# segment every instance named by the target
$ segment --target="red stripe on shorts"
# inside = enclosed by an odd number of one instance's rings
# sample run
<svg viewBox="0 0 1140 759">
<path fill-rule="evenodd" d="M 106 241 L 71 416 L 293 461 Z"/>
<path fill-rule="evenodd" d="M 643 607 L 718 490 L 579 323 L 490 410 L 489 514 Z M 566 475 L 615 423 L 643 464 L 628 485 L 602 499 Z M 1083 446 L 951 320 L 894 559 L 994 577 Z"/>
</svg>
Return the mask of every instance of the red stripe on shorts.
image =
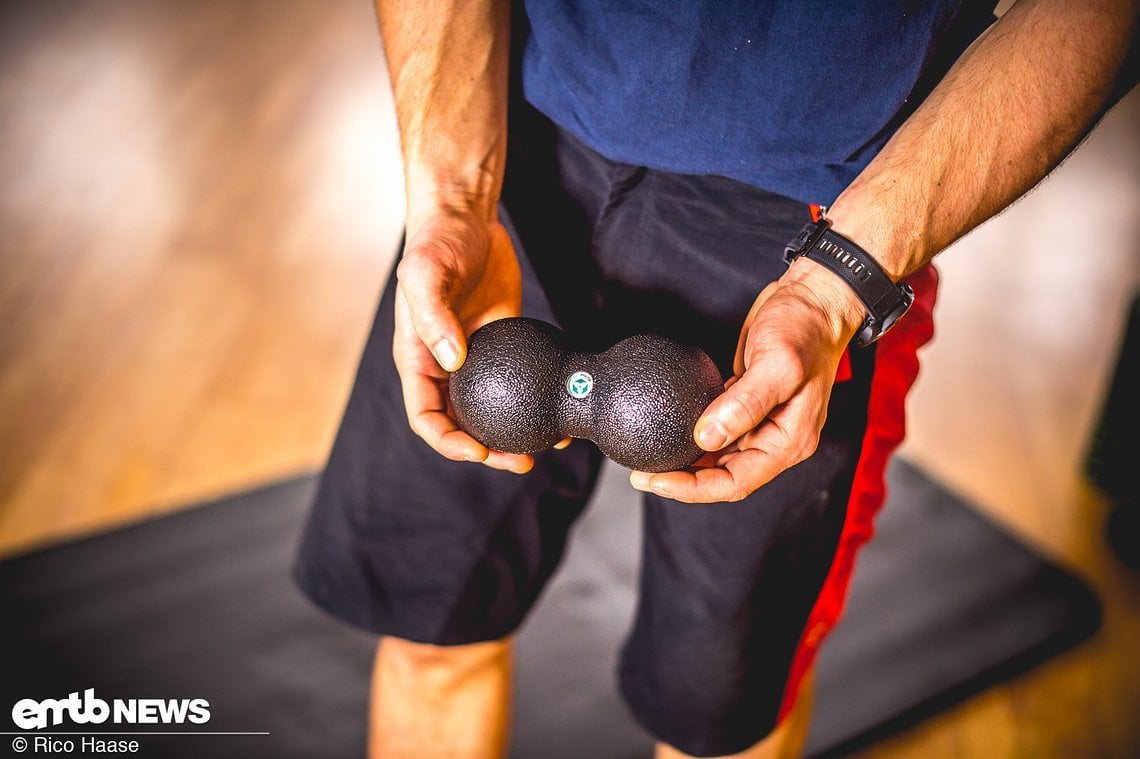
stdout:
<svg viewBox="0 0 1140 759">
<path fill-rule="evenodd" d="M 907 278 L 916 295 L 912 309 L 878 342 L 868 405 L 867 425 L 849 499 L 845 521 L 831 568 L 808 619 L 794 655 L 779 714 L 781 720 L 789 713 L 796 700 L 802 679 L 811 668 L 821 643 L 838 621 L 842 613 L 857 552 L 873 536 L 873 520 L 886 498 L 885 470 L 889 457 L 905 437 L 905 398 L 918 373 L 917 350 L 933 337 L 932 311 L 936 297 L 938 277 L 933 266 L 927 265 Z"/>
</svg>

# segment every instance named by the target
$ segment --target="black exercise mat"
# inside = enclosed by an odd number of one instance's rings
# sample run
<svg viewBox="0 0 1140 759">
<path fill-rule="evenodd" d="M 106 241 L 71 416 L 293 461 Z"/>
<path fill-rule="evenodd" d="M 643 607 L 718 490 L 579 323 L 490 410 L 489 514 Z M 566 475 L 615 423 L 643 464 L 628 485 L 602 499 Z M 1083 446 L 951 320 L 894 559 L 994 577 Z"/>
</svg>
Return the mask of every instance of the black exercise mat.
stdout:
<svg viewBox="0 0 1140 759">
<path fill-rule="evenodd" d="M 20 698 L 61 698 L 90 687 L 100 699 L 207 699 L 211 720 L 202 725 L 61 725 L 55 730 L 72 732 L 125 730 L 270 733 L 251 735 L 136 735 L 146 756 L 359 757 L 364 751 L 367 689 L 374 639 L 322 616 L 293 589 L 286 570 L 315 479 L 302 478 L 102 535 L 3 561 L 0 571 L 0 722 L 12 732 L 11 707 Z M 897 462 L 890 471 L 891 495 L 874 541 L 861 556 L 845 620 L 824 648 L 817 674 L 818 696 L 811 743 L 813 754 L 841 752 L 899 729 L 1087 637 L 1099 623 L 1099 607 L 1086 586 L 1015 542 L 911 467 Z M 640 524 L 623 471 L 606 470 L 597 499 L 578 525 L 566 562 L 519 638 L 513 757 L 527 759 L 648 757 L 652 740 L 629 719 L 615 692 L 612 673 L 616 650 L 632 614 Z M 0 744 L 6 750 L 16 738 L 7 734 Z"/>
</svg>

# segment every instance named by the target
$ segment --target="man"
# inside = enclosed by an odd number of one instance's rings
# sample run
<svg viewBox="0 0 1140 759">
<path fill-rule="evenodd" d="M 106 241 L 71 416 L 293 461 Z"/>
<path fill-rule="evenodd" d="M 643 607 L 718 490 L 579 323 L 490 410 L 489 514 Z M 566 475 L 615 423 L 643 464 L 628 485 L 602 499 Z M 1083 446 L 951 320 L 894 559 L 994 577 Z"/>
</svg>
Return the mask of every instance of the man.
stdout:
<svg viewBox="0 0 1140 759">
<path fill-rule="evenodd" d="M 887 454 L 902 439 L 901 403 L 917 369 L 914 352 L 930 336 L 934 254 L 1026 192 L 1069 152 L 1113 100 L 1138 19 L 1136 1 L 1021 0 L 982 36 L 992 4 L 870 2 L 836 10 L 828 4 L 554 2 L 529 0 L 513 20 L 505 4 L 378 0 L 380 26 L 395 96 L 405 167 L 408 204 L 405 249 L 383 301 L 301 551 L 297 580 L 320 605 L 382 636 L 374 676 L 371 749 L 376 756 L 484 757 L 503 752 L 510 682 L 510 638 L 559 560 L 567 531 L 592 489 L 601 459 L 593 445 L 577 442 L 531 456 L 490 451 L 458 428 L 447 409 L 446 378 L 465 361 L 466 336 L 486 321 L 523 313 L 560 323 L 573 337 L 596 348 L 642 330 L 662 333 L 704 346 L 729 380 L 695 427 L 695 439 L 710 455 L 689 471 L 629 476 L 646 497 L 640 605 L 619 666 L 622 691 L 635 717 L 660 740 L 658 756 L 778 756 L 798 753 L 806 729 L 814 651 L 838 618 L 856 550 L 869 536 Z M 787 258 L 782 248 L 805 227 Z"/>
</svg>

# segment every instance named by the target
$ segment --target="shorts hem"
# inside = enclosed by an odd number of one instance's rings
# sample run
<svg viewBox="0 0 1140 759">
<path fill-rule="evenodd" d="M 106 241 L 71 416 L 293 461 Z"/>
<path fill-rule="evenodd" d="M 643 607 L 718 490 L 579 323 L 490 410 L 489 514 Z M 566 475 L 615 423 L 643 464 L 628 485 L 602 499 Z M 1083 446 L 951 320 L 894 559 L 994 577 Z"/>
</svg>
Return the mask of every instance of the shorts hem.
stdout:
<svg viewBox="0 0 1140 759">
<path fill-rule="evenodd" d="M 660 719 L 658 714 L 640 705 L 640 700 L 624 672 L 619 672 L 619 689 L 629 711 L 637 723 L 656 740 L 667 744 L 681 752 L 694 757 L 717 757 L 741 753 L 767 738 L 779 725 L 782 719 L 777 719 L 768 724 L 757 722 L 755 730 L 747 734 L 704 736 L 681 735 L 672 729 L 672 721 L 666 716 Z"/>
<path fill-rule="evenodd" d="M 439 634 L 429 634 L 424 631 L 366 618 L 348 611 L 343 607 L 331 601 L 328 594 L 320 591 L 319 582 L 313 579 L 311 572 L 307 571 L 302 563 L 298 562 L 293 565 L 291 573 L 294 584 L 305 598 L 323 612 L 343 623 L 367 633 L 380 637 L 392 637 L 411 642 L 444 647 L 499 641 L 512 637 L 516 634 L 517 630 L 512 630 L 499 637 L 483 636 L 462 636 Z"/>
</svg>

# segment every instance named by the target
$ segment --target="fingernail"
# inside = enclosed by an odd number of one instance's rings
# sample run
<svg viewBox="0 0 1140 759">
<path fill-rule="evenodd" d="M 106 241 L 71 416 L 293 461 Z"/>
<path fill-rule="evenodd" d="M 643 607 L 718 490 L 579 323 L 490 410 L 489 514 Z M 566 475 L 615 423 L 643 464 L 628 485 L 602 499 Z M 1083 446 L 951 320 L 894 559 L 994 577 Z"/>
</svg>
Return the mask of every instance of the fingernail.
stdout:
<svg viewBox="0 0 1140 759">
<path fill-rule="evenodd" d="M 697 434 L 697 442 L 704 449 L 708 451 L 714 451 L 722 448 L 728 443 L 728 435 L 717 421 L 710 421 L 702 424 L 698 427 Z"/>
<path fill-rule="evenodd" d="M 647 490 L 649 487 L 649 482 L 652 475 L 646 472 L 634 471 L 630 475 L 630 482 L 633 487 L 639 490 Z"/>
<path fill-rule="evenodd" d="M 456 348 L 448 339 L 441 339 L 432 348 L 432 352 L 440 366 L 447 371 L 452 371 L 458 368 L 458 364 L 459 356 Z"/>
</svg>

